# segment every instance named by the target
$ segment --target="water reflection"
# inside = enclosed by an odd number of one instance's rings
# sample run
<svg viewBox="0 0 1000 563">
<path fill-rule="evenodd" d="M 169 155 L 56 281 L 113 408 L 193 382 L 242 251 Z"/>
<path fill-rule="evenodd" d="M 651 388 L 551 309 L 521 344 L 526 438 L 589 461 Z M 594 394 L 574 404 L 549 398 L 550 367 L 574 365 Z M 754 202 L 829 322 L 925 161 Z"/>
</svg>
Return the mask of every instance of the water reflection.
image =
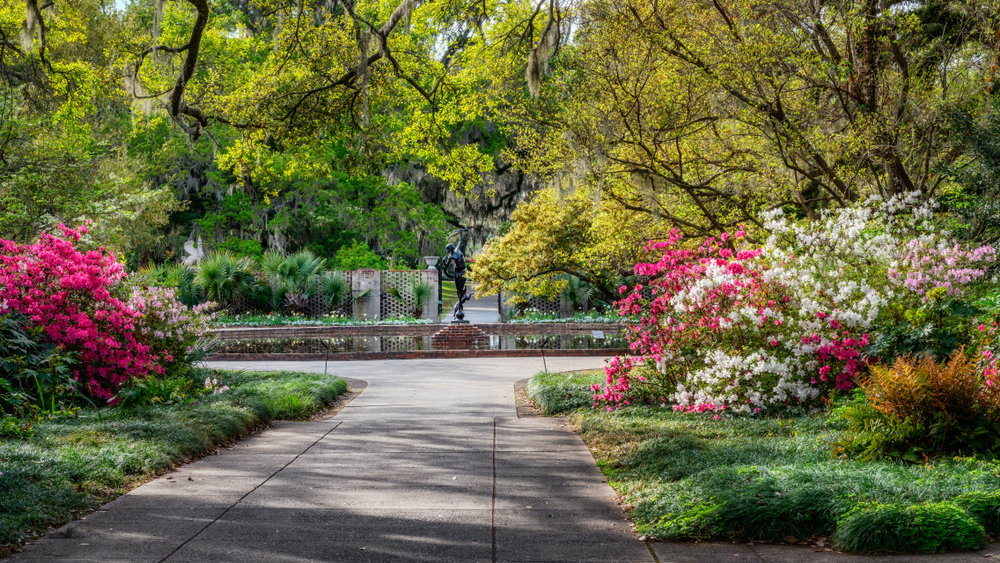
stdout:
<svg viewBox="0 0 1000 563">
<path fill-rule="evenodd" d="M 313 353 L 318 354 L 352 352 L 371 352 L 441 350 L 448 348 L 432 347 L 430 336 L 373 336 L 365 337 L 225 340 L 221 342 L 215 353 L 226 353 L 258 354 L 263 353 Z M 489 350 L 553 349 L 608 349 L 623 348 L 627 347 L 624 337 L 619 334 L 608 334 L 602 339 L 594 338 L 590 333 L 565 335 L 489 336 Z"/>
</svg>

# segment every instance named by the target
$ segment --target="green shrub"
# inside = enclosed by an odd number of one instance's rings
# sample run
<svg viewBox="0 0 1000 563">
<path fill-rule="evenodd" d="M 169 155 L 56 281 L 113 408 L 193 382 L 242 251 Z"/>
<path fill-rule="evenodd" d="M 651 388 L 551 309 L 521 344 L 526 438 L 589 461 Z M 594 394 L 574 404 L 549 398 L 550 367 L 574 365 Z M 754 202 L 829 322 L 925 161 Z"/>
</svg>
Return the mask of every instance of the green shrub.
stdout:
<svg viewBox="0 0 1000 563">
<path fill-rule="evenodd" d="M 383 270 L 388 267 L 386 260 L 374 252 L 363 242 L 355 240 L 351 246 L 345 246 L 340 248 L 335 257 L 335 264 L 338 269 L 344 271 L 351 271 L 359 269 L 368 268 Z"/>
<path fill-rule="evenodd" d="M 217 250 L 226 250 L 238 257 L 249 256 L 247 257 L 260 258 L 263 254 L 263 249 L 261 243 L 256 240 L 246 240 L 236 237 L 230 236 L 217 246 Z"/>
<path fill-rule="evenodd" d="M 931 553 L 948 550 L 971 550 L 981 548 L 986 542 L 984 528 L 955 502 L 940 502 L 911 505 L 901 504 L 863 504 L 850 511 L 839 521 L 835 539 L 836 546 L 848 552 L 916 552 Z"/>
<path fill-rule="evenodd" d="M 973 491 L 955 497 L 954 502 L 961 507 L 982 526 L 991 535 L 1000 535 L 1000 492 L 994 491 L 989 492 L 981 491 Z"/>
<path fill-rule="evenodd" d="M 73 377 L 73 369 L 77 363 L 75 354 L 66 352 L 48 338 L 41 327 L 32 327 L 22 314 L 0 315 L 0 413 L 35 416 L 39 413 L 55 414 L 66 409 L 72 409 L 75 403 L 83 400 L 83 396 L 78 390 L 78 383 Z"/>
<path fill-rule="evenodd" d="M 897 357 L 916 356 L 929 354 L 941 360 L 948 357 L 963 346 L 972 346 L 977 332 L 970 329 L 980 322 L 985 309 L 979 301 L 948 296 L 946 288 L 940 287 L 927 292 L 925 300 L 917 308 L 908 308 L 902 303 L 893 303 L 886 308 L 871 338 L 871 344 L 864 353 L 869 359 L 892 363 Z"/>
<path fill-rule="evenodd" d="M 922 461 L 921 450 L 910 445 L 926 433 L 926 429 L 921 425 L 908 418 L 901 419 L 878 410 L 870 404 L 862 391 L 858 389 L 854 393 L 851 400 L 841 405 L 832 413 L 831 424 L 835 426 L 843 425 L 846 430 L 834 444 L 834 454 L 839 455 L 843 454 L 864 461 L 871 461 L 885 457 L 902 459 L 914 463 Z"/>
<path fill-rule="evenodd" d="M 32 437 L 34 433 L 32 426 L 32 421 L 6 415 L 0 415 L 0 439 L 23 439 Z"/>
<path fill-rule="evenodd" d="M 577 373 L 538 373 L 530 379 L 526 388 L 527 395 L 540 406 L 547 416 L 593 406 L 593 394 L 592 385 L 604 381 L 604 376 L 602 372 L 581 372 Z"/>
</svg>

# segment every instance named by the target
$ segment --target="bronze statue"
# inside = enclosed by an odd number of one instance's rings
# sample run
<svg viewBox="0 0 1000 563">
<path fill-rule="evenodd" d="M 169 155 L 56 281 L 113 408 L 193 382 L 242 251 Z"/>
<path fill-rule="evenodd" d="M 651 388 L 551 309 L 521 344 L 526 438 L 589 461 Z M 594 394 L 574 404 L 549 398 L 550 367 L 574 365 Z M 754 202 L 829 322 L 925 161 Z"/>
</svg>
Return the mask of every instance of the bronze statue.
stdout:
<svg viewBox="0 0 1000 563">
<path fill-rule="evenodd" d="M 459 243 L 458 247 L 450 243 L 446 246 L 446 256 L 442 264 L 442 272 L 446 279 L 454 280 L 458 300 L 455 306 L 454 323 L 467 323 L 464 319 L 464 304 L 472 297 L 466 294 L 466 265 L 465 254 L 467 242 L 466 238 L 463 234 L 468 233 L 468 229 L 460 229 L 459 234 Z"/>
</svg>

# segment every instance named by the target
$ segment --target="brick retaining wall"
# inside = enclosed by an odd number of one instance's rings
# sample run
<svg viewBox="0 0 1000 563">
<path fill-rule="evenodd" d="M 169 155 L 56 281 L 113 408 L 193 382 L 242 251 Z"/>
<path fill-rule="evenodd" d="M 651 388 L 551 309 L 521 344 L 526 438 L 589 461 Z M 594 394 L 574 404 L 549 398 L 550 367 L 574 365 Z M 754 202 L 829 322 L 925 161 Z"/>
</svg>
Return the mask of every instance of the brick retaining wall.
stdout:
<svg viewBox="0 0 1000 563">
<path fill-rule="evenodd" d="M 443 325 L 439 324 L 429 324 L 425 325 L 367 325 L 357 326 L 345 325 L 262 327 L 216 328 L 209 333 L 223 340 L 297 339 L 318 338 L 327 338 L 393 336 L 430 336 L 442 329 Z"/>
</svg>

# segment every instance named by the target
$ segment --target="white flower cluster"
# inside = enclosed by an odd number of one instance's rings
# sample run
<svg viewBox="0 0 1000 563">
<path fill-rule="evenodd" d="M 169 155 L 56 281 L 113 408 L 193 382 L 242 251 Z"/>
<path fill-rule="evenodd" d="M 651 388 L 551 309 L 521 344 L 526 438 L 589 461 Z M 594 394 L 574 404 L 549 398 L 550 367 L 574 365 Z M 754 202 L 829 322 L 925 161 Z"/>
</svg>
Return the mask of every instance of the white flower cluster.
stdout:
<svg viewBox="0 0 1000 563">
<path fill-rule="evenodd" d="M 897 296 L 887 279 L 887 273 L 905 252 L 909 241 L 916 239 L 947 245 L 947 232 L 934 233 L 933 211 L 938 205 L 933 201 L 922 201 L 918 191 L 884 201 L 876 197 L 869 198 L 864 204 L 823 213 L 820 220 L 807 223 L 792 223 L 777 210 L 766 218 L 765 227 L 771 232 L 761 257 L 769 266 L 766 276 L 784 284 L 795 292 L 793 299 L 798 305 L 800 326 L 805 330 L 813 330 L 817 311 L 823 311 L 845 326 L 867 328 L 874 323 L 882 309 Z"/>
<path fill-rule="evenodd" d="M 936 232 L 933 221 L 936 202 L 923 200 L 917 192 L 884 201 L 874 197 L 861 204 L 824 213 L 818 221 L 792 221 L 778 210 L 765 215 L 765 228 L 771 233 L 759 255 L 743 264 L 762 273 L 762 282 L 778 282 L 788 294 L 787 308 L 734 307 L 719 318 L 719 328 L 748 336 L 745 346 L 718 346 L 701 352 L 671 398 L 683 408 L 725 405 L 727 411 L 756 412 L 775 404 L 806 404 L 820 396 L 819 380 L 826 382 L 837 376 L 819 361 L 817 352 L 838 348 L 849 330 L 856 349 L 859 336 L 875 324 L 881 311 L 904 291 L 889 283 L 888 272 L 895 267 L 913 239 L 937 248 L 951 243 L 946 232 Z M 739 284 L 741 275 L 723 266 L 708 268 L 705 276 L 671 298 L 672 309 L 680 316 L 698 306 L 713 290 Z M 760 343 L 764 331 L 774 336 L 771 342 Z M 744 299 L 739 293 L 733 299 Z"/>
</svg>

